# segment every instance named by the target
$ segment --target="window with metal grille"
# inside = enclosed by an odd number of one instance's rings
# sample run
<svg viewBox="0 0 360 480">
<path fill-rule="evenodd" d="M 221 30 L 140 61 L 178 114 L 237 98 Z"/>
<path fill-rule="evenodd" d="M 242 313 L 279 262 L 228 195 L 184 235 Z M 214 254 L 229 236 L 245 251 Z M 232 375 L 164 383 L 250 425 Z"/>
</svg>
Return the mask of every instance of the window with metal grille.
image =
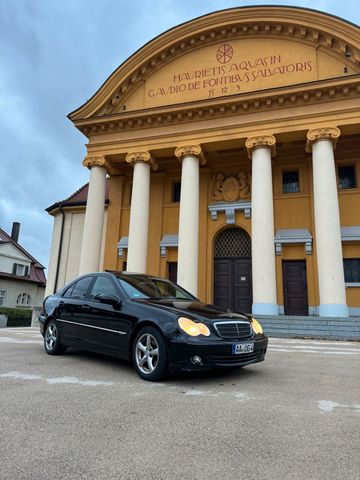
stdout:
<svg viewBox="0 0 360 480">
<path fill-rule="evenodd" d="M 283 172 L 283 193 L 297 193 L 300 191 L 299 180 L 299 173 L 296 169 L 296 171 L 289 171 Z"/>
<path fill-rule="evenodd" d="M 345 283 L 360 283 L 360 258 L 359 258 L 351 259 L 345 259 L 343 260 L 344 266 Z"/>
<path fill-rule="evenodd" d="M 215 244 L 215 257 L 251 257 L 251 239 L 249 235 L 243 230 L 239 228 L 229 228 L 224 230 L 220 233 L 216 239 Z"/>
<path fill-rule="evenodd" d="M 356 188 L 356 180 L 355 169 L 354 165 L 350 165 L 346 166 L 339 166 L 338 169 L 338 180 L 339 189 L 345 189 Z"/>
</svg>

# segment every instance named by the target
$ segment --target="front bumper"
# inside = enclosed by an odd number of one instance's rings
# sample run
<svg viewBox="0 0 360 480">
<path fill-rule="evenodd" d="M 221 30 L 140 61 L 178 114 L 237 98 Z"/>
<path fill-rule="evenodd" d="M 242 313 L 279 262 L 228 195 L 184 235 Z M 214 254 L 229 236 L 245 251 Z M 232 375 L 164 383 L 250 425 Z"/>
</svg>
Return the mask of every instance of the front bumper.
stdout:
<svg viewBox="0 0 360 480">
<path fill-rule="evenodd" d="M 176 371 L 181 370 L 190 371 L 203 370 L 217 368 L 223 368 L 240 367 L 246 365 L 264 361 L 268 343 L 268 338 L 263 335 L 259 335 L 253 338 L 229 341 L 211 341 L 211 339 L 190 339 L 186 341 L 179 339 L 170 340 L 169 351 L 169 367 L 171 371 Z M 232 345 L 235 343 L 254 343 L 254 351 L 250 353 L 245 353 L 232 355 Z M 201 358 L 201 364 L 194 364 L 193 359 L 194 355 Z"/>
<path fill-rule="evenodd" d="M 44 330 L 45 322 L 47 317 L 43 316 L 45 315 L 40 315 L 39 318 L 39 327 L 41 335 L 44 336 Z"/>
</svg>

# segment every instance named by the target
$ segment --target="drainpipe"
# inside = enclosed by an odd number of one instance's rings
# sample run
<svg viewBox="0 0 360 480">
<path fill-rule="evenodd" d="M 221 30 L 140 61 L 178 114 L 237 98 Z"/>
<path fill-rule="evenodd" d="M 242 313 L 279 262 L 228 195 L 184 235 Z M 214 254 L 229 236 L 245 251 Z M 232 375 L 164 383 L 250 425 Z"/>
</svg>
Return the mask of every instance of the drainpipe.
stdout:
<svg viewBox="0 0 360 480">
<path fill-rule="evenodd" d="M 60 236 L 60 240 L 58 253 L 56 271 L 54 286 L 53 292 L 54 294 L 57 290 L 58 280 L 60 265 L 61 256 L 62 250 L 63 238 L 64 228 L 65 218 L 65 214 L 62 208 L 62 204 L 60 202 L 59 207 L 59 209 L 62 215 L 62 219 Z"/>
</svg>

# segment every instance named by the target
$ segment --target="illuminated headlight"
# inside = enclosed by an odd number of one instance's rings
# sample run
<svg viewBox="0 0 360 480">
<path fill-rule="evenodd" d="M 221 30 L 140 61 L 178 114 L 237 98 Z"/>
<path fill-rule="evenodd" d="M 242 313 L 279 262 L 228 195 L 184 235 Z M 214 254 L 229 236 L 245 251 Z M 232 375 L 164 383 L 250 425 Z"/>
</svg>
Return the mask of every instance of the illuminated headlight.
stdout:
<svg viewBox="0 0 360 480">
<path fill-rule="evenodd" d="M 204 324 L 202 323 L 197 323 L 185 317 L 181 317 L 179 318 L 178 319 L 178 324 L 181 330 L 185 332 L 187 334 L 191 336 L 196 336 L 201 335 L 208 336 L 210 335 L 210 331 L 208 327 Z"/>
<path fill-rule="evenodd" d="M 255 334 L 261 334 L 263 333 L 263 329 L 260 323 L 254 318 L 252 318 L 252 328 Z"/>
</svg>

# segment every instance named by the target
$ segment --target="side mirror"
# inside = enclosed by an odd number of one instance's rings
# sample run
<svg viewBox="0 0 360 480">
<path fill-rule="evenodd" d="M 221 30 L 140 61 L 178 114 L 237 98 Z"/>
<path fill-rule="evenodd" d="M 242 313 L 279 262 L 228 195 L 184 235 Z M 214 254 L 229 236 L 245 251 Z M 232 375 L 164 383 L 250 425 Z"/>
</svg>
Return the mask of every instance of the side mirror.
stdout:
<svg viewBox="0 0 360 480">
<path fill-rule="evenodd" d="M 97 300 L 101 303 L 111 305 L 115 308 L 120 308 L 122 304 L 121 300 L 118 298 L 112 295 L 99 294 L 94 298 Z"/>
</svg>

